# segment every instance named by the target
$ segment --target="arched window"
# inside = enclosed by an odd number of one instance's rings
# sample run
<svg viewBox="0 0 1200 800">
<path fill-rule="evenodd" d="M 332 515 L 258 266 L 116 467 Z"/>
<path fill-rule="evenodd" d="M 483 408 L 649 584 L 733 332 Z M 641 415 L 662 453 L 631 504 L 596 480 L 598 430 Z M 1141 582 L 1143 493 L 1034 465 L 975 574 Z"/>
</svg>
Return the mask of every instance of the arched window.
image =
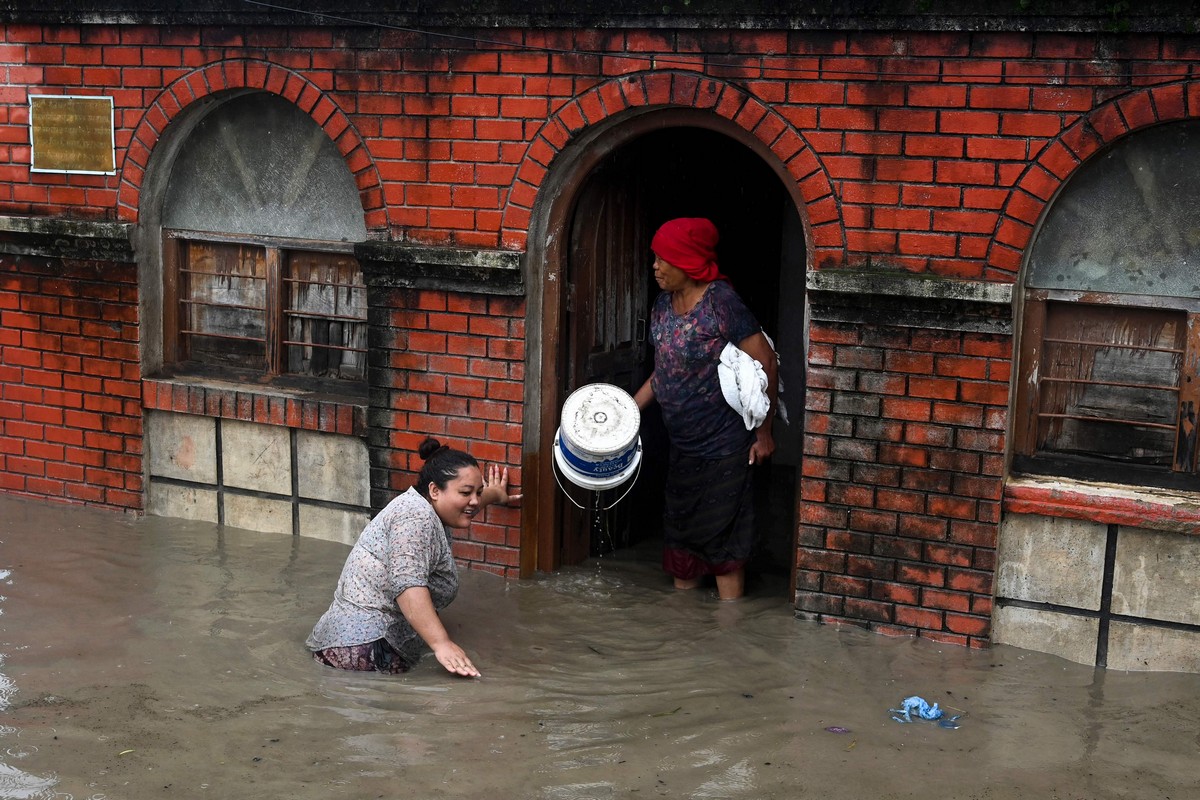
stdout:
<svg viewBox="0 0 1200 800">
<path fill-rule="evenodd" d="M 307 387 L 350 389 L 365 382 L 366 342 L 366 294 L 361 270 L 353 256 L 353 244 L 367 237 L 354 179 L 330 139 L 314 121 L 282 98 L 262 92 L 227 100 L 206 115 L 184 141 L 172 168 L 163 204 L 163 372 Z"/>
<path fill-rule="evenodd" d="M 1026 274 L 1019 380 L 1014 417 L 1014 471 L 1177 489 L 1200 489 L 1197 468 L 1196 416 L 1200 403 L 1200 121 L 1165 124 L 1129 135 L 1081 167 L 1053 202 L 1031 248 Z"/>
</svg>

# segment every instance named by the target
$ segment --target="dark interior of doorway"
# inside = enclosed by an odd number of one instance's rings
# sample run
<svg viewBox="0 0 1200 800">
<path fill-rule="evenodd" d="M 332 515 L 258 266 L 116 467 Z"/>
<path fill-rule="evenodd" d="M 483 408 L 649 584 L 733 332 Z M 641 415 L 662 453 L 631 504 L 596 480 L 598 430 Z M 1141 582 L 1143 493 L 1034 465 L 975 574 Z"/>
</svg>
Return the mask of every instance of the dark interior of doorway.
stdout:
<svg viewBox="0 0 1200 800">
<path fill-rule="evenodd" d="M 582 269 L 634 271 L 630 279 L 614 281 L 632 292 L 645 292 L 641 308 L 648 308 L 658 292 L 651 270 L 650 236 L 661 223 L 674 217 L 701 216 L 712 219 L 720 231 L 719 258 L 722 269 L 769 335 L 778 341 L 782 327 L 798 330 L 803 326 L 803 295 L 781 301 L 781 276 L 785 257 L 803 249 L 787 238 L 800 236 L 797 212 L 780 179 L 753 150 L 724 134 L 701 127 L 666 127 L 628 142 L 613 151 L 592 172 L 579 192 L 572 236 L 586 239 L 597 226 L 606 225 L 606 244 L 586 244 L 574 261 L 590 263 Z M 609 511 L 598 515 L 585 500 L 583 510 L 564 504 L 564 527 L 585 526 L 589 529 L 588 555 L 597 556 L 623 550 L 655 558 L 661 537 L 662 492 L 669 444 L 659 414 L 651 407 L 642 422 L 643 466 L 632 491 Z M 783 456 L 762 467 L 756 482 L 756 516 L 761 544 L 748 572 L 787 577 L 793 561 L 798 456 Z M 622 383 L 632 394 L 652 371 L 652 353 L 648 347 L 632 373 L 614 380 L 587 368 L 588 360 L 578 353 L 567 353 L 562 399 L 579 386 L 599 379 Z M 793 447 L 781 447 L 780 454 L 799 453 L 800 419 L 794 419 L 789 427 L 776 422 L 776 440 L 794 438 Z M 791 376 L 789 396 L 802 399 L 803 375 Z M 602 493 L 601 505 L 613 503 L 629 486 Z M 572 312 L 584 303 L 570 305 L 565 316 L 566 329 L 577 323 Z M 615 282 L 587 279 L 582 282 L 592 291 Z M 603 216 L 615 214 L 637 218 L 614 225 Z M 572 291 L 578 290 L 575 263 L 567 268 Z M 569 332 L 563 340 L 570 351 L 577 337 Z M 634 250 L 633 257 L 613 255 L 618 251 Z"/>
</svg>

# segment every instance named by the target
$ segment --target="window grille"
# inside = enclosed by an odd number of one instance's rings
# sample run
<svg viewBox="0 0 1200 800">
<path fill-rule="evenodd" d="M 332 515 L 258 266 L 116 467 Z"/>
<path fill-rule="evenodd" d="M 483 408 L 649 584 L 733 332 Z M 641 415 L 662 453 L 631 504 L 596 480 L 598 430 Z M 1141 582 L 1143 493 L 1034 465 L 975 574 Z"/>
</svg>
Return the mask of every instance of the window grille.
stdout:
<svg viewBox="0 0 1200 800">
<path fill-rule="evenodd" d="M 1170 487 L 1192 486 L 1196 469 L 1195 426 L 1197 372 L 1194 355 L 1200 356 L 1189 332 L 1195 329 L 1192 313 L 1182 310 L 1042 300 L 1036 297 L 1027 305 L 1026 354 L 1022 361 L 1022 390 L 1017 408 L 1030 414 L 1024 426 L 1017 426 L 1015 467 L 1021 471 Z"/>
<path fill-rule="evenodd" d="M 242 237 L 241 241 L 195 232 L 168 231 L 163 258 L 167 268 L 164 361 L 176 371 L 195 371 L 211 374 L 229 370 L 231 378 L 244 379 L 249 372 L 267 379 L 285 378 L 360 383 L 366 379 L 366 290 L 361 269 L 348 249 L 321 249 L 322 243 Z"/>
</svg>

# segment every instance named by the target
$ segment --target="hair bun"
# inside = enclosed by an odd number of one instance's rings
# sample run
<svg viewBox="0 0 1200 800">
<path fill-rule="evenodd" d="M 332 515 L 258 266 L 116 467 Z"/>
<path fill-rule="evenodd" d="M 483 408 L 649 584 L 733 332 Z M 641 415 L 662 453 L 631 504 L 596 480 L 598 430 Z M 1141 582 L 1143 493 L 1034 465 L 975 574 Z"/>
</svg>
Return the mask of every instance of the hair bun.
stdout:
<svg viewBox="0 0 1200 800">
<path fill-rule="evenodd" d="M 420 445 L 418 449 L 418 453 L 423 460 L 427 460 L 439 450 L 443 449 L 443 445 L 436 439 L 432 437 L 427 437 Z"/>
</svg>

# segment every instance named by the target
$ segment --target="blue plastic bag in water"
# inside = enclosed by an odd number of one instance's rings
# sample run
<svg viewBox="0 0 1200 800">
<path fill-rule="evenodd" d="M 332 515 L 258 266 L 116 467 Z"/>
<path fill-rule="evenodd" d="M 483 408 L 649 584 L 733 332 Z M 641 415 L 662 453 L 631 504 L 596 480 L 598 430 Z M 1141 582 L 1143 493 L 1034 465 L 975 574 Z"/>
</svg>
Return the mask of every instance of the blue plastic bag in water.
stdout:
<svg viewBox="0 0 1200 800">
<path fill-rule="evenodd" d="M 914 713 L 918 718 L 928 720 L 937 720 L 944 714 L 936 702 L 931 706 L 926 700 L 918 696 L 912 696 L 903 700 L 900 709 L 889 709 L 895 721 L 907 723 L 912 722 Z"/>
</svg>

